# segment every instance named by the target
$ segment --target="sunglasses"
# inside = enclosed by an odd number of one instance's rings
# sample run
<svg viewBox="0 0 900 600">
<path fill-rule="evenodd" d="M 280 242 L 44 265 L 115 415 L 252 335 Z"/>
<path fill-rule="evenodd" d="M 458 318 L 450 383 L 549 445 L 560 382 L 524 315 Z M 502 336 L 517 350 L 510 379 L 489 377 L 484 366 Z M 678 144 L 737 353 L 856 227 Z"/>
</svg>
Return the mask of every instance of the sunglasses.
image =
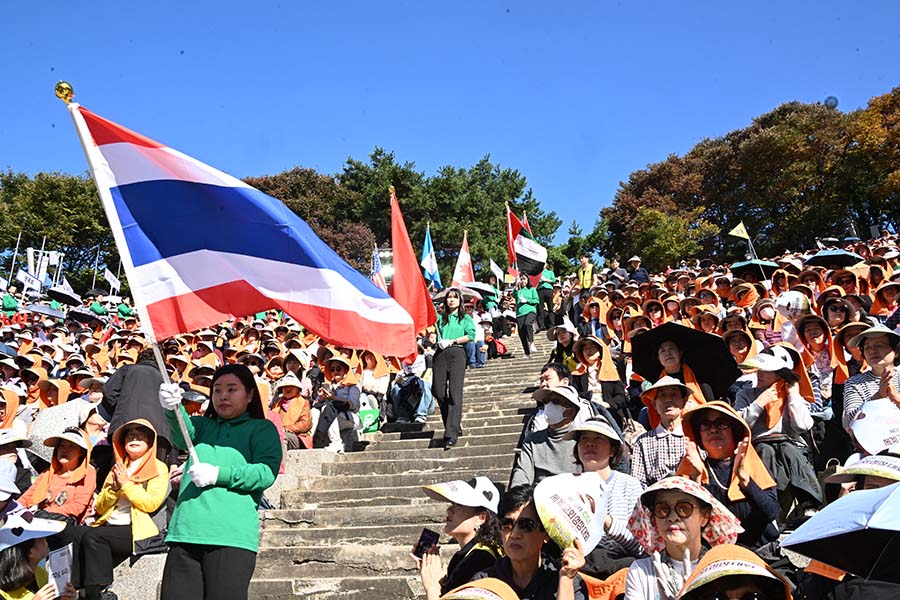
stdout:
<svg viewBox="0 0 900 600">
<path fill-rule="evenodd" d="M 518 528 L 524 533 L 531 533 L 537 530 L 542 530 L 543 528 L 541 524 L 533 519 L 525 517 L 521 517 L 515 520 L 507 517 L 500 520 L 500 529 L 504 532 L 508 533 L 513 531 L 513 529 Z"/>
<path fill-rule="evenodd" d="M 847 312 L 847 308 L 843 306 L 836 305 L 828 306 L 828 310 L 832 312 Z"/>
<path fill-rule="evenodd" d="M 345 367 L 343 365 L 337 364 L 329 367 L 330 372 L 334 373 L 335 372 L 339 372 L 343 371 Z"/>
<path fill-rule="evenodd" d="M 854 283 L 854 280 L 849 278 L 842 278 L 837 280 L 837 284 L 842 286 L 845 285 L 849 284 Z"/>
<path fill-rule="evenodd" d="M 718 592 L 706 596 L 702 596 L 703 600 L 767 600 L 769 596 L 761 592 L 747 592 L 739 596 L 731 594 L 726 591 Z"/>
<path fill-rule="evenodd" d="M 699 299 L 700 298 L 709 297 L 713 297 L 713 294 L 709 292 L 702 292 L 698 294 Z"/>
<path fill-rule="evenodd" d="M 662 502 L 656 503 L 653 508 L 653 513 L 656 518 L 661 519 L 667 518 L 673 510 L 678 517 L 685 519 L 689 517 L 693 514 L 696 505 L 688 501 L 679 501 L 673 507 L 666 503 Z"/>
<path fill-rule="evenodd" d="M 709 431 L 715 429 L 719 431 L 723 431 L 729 428 L 731 424 L 726 420 L 721 419 L 714 421 L 700 421 L 699 426 L 700 431 Z"/>
</svg>

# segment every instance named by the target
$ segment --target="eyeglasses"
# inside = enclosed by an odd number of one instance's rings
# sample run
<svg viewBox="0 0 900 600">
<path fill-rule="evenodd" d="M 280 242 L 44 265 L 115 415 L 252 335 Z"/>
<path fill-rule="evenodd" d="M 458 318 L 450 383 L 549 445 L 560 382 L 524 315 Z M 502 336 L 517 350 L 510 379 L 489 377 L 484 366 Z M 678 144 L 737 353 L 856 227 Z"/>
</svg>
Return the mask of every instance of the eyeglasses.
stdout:
<svg viewBox="0 0 900 600">
<path fill-rule="evenodd" d="M 500 520 L 500 529 L 504 532 L 512 532 L 514 528 L 518 528 L 525 533 L 531 533 L 537 530 L 542 530 L 543 528 L 541 524 L 530 518 L 526 517 L 520 517 L 519 519 L 515 520 L 506 517 Z"/>
<path fill-rule="evenodd" d="M 702 292 L 698 294 L 699 299 L 700 298 L 709 297 L 713 297 L 713 294 L 710 292 Z"/>
<path fill-rule="evenodd" d="M 720 431 L 724 431 L 730 427 L 729 421 L 721 419 L 714 421 L 700 421 L 699 426 L 700 431 L 709 431 L 713 429 Z"/>
<path fill-rule="evenodd" d="M 671 513 L 673 509 L 678 517 L 686 519 L 693 514 L 696 505 L 687 501 L 679 501 L 673 507 L 663 502 L 656 503 L 653 508 L 653 513 L 656 518 L 663 519 L 667 518 Z"/>
</svg>

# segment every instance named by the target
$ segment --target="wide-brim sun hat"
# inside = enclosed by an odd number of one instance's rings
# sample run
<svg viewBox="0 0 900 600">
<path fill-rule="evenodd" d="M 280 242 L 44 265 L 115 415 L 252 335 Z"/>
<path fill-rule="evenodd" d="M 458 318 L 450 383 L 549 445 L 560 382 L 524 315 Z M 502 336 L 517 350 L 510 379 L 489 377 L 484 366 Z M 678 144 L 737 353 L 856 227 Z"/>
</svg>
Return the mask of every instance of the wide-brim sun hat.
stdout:
<svg viewBox="0 0 900 600">
<path fill-rule="evenodd" d="M 664 540 L 657 530 L 652 508 L 657 492 L 671 490 L 680 491 L 703 502 L 711 507 L 709 521 L 702 531 L 701 536 L 712 546 L 723 544 L 734 544 L 739 534 L 744 531 L 739 520 L 702 485 L 689 478 L 675 475 L 663 479 L 645 489 L 641 494 L 638 502 L 628 522 L 628 528 L 647 554 L 665 551 Z"/>
<path fill-rule="evenodd" d="M 784 369 L 790 370 L 791 366 L 784 359 L 770 354 L 761 353 L 747 360 L 737 366 L 743 370 L 754 370 L 770 372 L 775 372 Z"/>
<path fill-rule="evenodd" d="M 578 394 L 577 390 L 571 386 L 558 386 L 553 388 L 543 388 L 539 389 L 533 394 L 533 398 L 540 404 L 544 404 L 554 399 L 560 399 L 564 401 L 574 408 L 582 408 L 583 401 Z"/>
<path fill-rule="evenodd" d="M 484 508 L 496 514 L 498 510 L 500 494 L 499 490 L 487 477 L 479 476 L 467 481 L 455 480 L 423 486 L 422 491 L 432 499 L 475 508 Z"/>
<path fill-rule="evenodd" d="M 756 581 L 763 590 L 771 589 L 781 592 L 778 596 L 764 595 L 763 597 L 773 600 L 791 600 L 791 585 L 787 579 L 767 565 L 762 559 L 749 549 L 731 544 L 722 544 L 710 549 L 700 560 L 697 566 L 687 579 L 678 597 L 679 600 L 698 600 L 709 597 L 711 592 L 717 592 L 723 578 L 732 577 L 751 578 Z"/>
<path fill-rule="evenodd" d="M 896 346 L 900 340 L 900 335 L 883 325 L 876 325 L 869 328 L 850 339 L 847 346 L 854 347 L 859 347 L 866 338 L 869 337 L 884 335 L 890 339 L 892 344 Z"/>
<path fill-rule="evenodd" d="M 891 455 L 868 455 L 847 466 L 839 468 L 836 472 L 825 479 L 825 483 L 848 483 L 856 480 L 857 476 L 873 476 L 880 477 L 894 481 L 900 481 L 900 457 Z"/>
<path fill-rule="evenodd" d="M 616 442 L 621 443 L 621 439 L 615 430 L 604 417 L 595 417 L 585 421 L 568 432 L 562 437 L 567 440 L 577 439 L 582 432 L 593 432 L 604 436 Z"/>
<path fill-rule="evenodd" d="M 66 526 L 66 521 L 37 518 L 30 518 L 26 519 L 23 512 L 16 512 L 7 515 L 5 521 L 0 528 L 0 551 L 33 539 L 44 538 L 60 533 Z"/>
</svg>

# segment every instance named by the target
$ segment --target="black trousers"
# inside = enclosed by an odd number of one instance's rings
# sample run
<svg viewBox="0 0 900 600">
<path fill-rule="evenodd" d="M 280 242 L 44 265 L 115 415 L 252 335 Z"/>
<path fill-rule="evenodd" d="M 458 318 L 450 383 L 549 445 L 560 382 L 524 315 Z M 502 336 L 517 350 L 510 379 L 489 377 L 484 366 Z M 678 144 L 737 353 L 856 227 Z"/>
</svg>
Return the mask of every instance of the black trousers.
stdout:
<svg viewBox="0 0 900 600">
<path fill-rule="evenodd" d="M 107 586 L 113 583 L 113 569 L 132 554 L 132 525 L 103 525 L 98 527 L 80 527 L 80 537 L 78 548 L 82 587 L 95 586 Z"/>
<path fill-rule="evenodd" d="M 534 334 L 533 325 L 536 319 L 535 313 L 530 313 L 517 318 L 517 327 L 519 336 L 526 356 L 530 356 L 530 348 L 534 338 Z"/>
<path fill-rule="evenodd" d="M 168 553 L 163 575 L 160 600 L 247 600 L 249 584 L 256 564 L 256 553 L 243 549 L 233 547 L 178 543 L 172 543 Z"/>
<path fill-rule="evenodd" d="M 432 389 L 433 396 L 440 406 L 444 429 L 444 439 L 456 442 L 461 432 L 461 426 L 463 395 L 463 388 L 467 359 L 465 351 L 462 346 L 455 345 L 438 352 L 434 355 Z"/>
<path fill-rule="evenodd" d="M 540 330 L 546 330 L 553 326 L 554 317 L 553 310 L 553 289 L 539 288 L 537 291 L 539 299 L 538 310 L 538 324 Z"/>
</svg>

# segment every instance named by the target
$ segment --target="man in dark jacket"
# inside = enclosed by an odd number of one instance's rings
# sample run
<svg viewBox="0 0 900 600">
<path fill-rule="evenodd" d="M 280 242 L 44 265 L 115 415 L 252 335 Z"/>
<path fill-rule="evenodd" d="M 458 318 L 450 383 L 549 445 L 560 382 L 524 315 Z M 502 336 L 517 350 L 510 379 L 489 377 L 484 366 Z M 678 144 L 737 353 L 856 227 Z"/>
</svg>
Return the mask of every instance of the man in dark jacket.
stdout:
<svg viewBox="0 0 900 600">
<path fill-rule="evenodd" d="M 641 267 L 641 260 L 639 256 L 635 255 L 628 260 L 631 267 L 631 271 L 628 279 L 639 284 L 649 282 L 650 278 L 648 271 L 645 268 Z"/>
<path fill-rule="evenodd" d="M 99 414 L 110 423 L 109 429 L 110 435 L 122 424 L 140 418 L 150 421 L 158 435 L 158 458 L 170 465 L 169 455 L 172 448 L 170 430 L 158 399 L 159 387 L 164 381 L 155 359 L 152 349 L 145 349 L 139 354 L 137 363 L 119 368 L 104 385 L 104 396 L 98 409 Z"/>
</svg>

